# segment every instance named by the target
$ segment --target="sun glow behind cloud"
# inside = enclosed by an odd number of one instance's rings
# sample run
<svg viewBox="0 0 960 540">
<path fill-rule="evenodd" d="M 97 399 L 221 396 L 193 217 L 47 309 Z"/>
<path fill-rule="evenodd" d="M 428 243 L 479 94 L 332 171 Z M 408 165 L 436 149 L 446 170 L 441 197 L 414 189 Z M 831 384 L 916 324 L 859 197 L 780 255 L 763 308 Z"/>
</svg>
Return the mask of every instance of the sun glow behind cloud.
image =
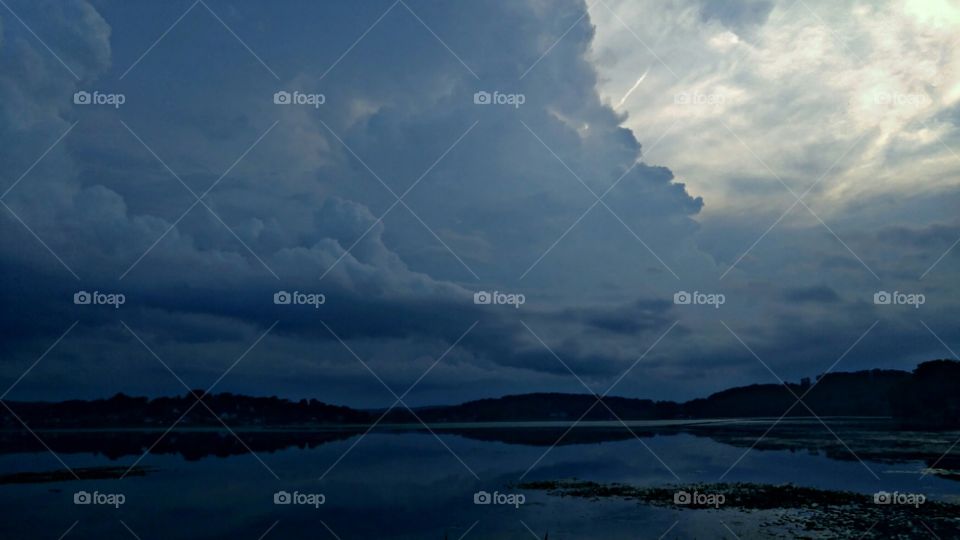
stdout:
<svg viewBox="0 0 960 540">
<path fill-rule="evenodd" d="M 960 55 L 955 51 L 960 31 L 960 10 L 948 2 L 908 1 L 886 5 L 779 2 L 756 27 L 749 21 L 707 19 L 689 16 L 690 6 L 682 4 L 667 8 L 664 15 L 646 17 L 651 7 L 628 2 L 608 2 L 616 17 L 604 7 L 594 7 L 591 14 L 598 29 L 594 55 L 602 75 L 601 92 L 613 103 L 628 84 L 622 74 L 654 65 L 645 85 L 620 108 L 630 115 L 625 124 L 635 130 L 647 144 L 664 136 L 651 155 L 657 163 L 667 163 L 688 181 L 693 193 L 706 199 L 704 218 L 782 199 L 783 190 L 767 189 L 767 195 L 745 193 L 737 187 L 742 178 L 777 187 L 781 179 L 800 192 L 840 158 L 825 188 L 811 193 L 826 213 L 842 211 L 845 204 L 860 197 L 939 189 L 960 184 L 960 162 L 940 141 L 950 146 L 956 127 L 943 117 L 956 107 L 960 96 Z M 675 96 L 684 93 L 719 97 L 677 107 Z"/>
</svg>

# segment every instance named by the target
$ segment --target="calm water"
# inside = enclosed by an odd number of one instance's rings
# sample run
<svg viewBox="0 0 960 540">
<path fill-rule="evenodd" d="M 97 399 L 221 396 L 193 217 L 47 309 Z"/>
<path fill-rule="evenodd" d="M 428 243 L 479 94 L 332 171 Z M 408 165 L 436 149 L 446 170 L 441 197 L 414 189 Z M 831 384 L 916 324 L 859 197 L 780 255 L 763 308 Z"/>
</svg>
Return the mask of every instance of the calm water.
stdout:
<svg viewBox="0 0 960 540">
<path fill-rule="evenodd" d="M 457 539 L 503 538 L 530 539 L 548 532 L 551 539 L 595 538 L 612 539 L 658 538 L 669 529 L 668 538 L 732 538 L 724 523 L 744 538 L 756 536 L 752 515 L 734 511 L 681 510 L 646 506 L 627 501 L 594 501 L 555 497 L 511 487 L 536 463 L 523 480 L 582 479 L 643 485 L 678 484 L 672 473 L 645 448 L 644 443 L 685 483 L 715 482 L 746 449 L 683 433 L 606 442 L 556 446 L 545 454 L 548 447 L 480 440 L 445 434 L 374 432 L 359 441 L 357 436 L 310 447 L 257 452 L 264 465 L 250 454 L 187 460 L 177 454 L 149 455 L 140 464 L 157 470 L 145 476 L 119 479 L 0 486 L 4 514 L 2 538 L 58 538 L 70 528 L 67 538 L 133 538 L 131 531 L 141 539 L 222 538 L 312 538 L 342 538 Z M 866 462 L 881 478 L 878 482 L 859 461 L 836 460 L 806 452 L 755 449 L 728 474 L 726 481 L 782 483 L 873 493 L 878 490 L 924 492 L 928 497 L 951 500 L 960 496 L 960 483 L 931 476 L 920 479 L 921 462 L 889 464 Z M 0 457 L 0 473 L 58 469 L 58 461 L 47 452 L 6 454 Z M 91 453 L 60 453 L 71 468 L 130 465 L 137 457 L 130 454 L 115 460 Z M 474 505 L 474 493 L 480 491 L 525 494 L 526 500 L 522 506 Z M 123 506 L 74 505 L 73 496 L 76 491 L 125 494 Z M 274 492 L 323 493 L 326 502 L 321 507 L 274 504 Z"/>
</svg>

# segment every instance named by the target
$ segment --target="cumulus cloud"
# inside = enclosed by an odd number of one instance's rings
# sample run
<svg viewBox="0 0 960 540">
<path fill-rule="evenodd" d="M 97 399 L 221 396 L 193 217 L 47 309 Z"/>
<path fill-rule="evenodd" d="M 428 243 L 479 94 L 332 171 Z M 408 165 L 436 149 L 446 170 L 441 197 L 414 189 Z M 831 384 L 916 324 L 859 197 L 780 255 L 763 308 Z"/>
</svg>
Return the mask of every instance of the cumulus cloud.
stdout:
<svg viewBox="0 0 960 540">
<path fill-rule="evenodd" d="M 74 320 L 82 323 L 23 390 L 24 395 L 100 395 L 118 390 L 154 393 L 179 390 L 128 375 L 158 368 L 119 322 L 124 319 L 192 382 L 212 381 L 276 320 L 276 328 L 224 384 L 240 391 L 322 397 L 379 406 L 383 391 L 324 324 L 397 388 L 413 381 L 473 325 L 424 385 L 417 402 L 448 401 L 509 392 L 581 388 L 554 354 L 601 391 L 670 328 L 674 329 L 623 384 L 623 392 L 663 397 L 697 394 L 724 382 L 754 382 L 760 367 L 720 322 L 745 330 L 779 370 L 807 375 L 873 316 L 866 300 L 878 286 L 863 266 L 884 276 L 920 275 L 949 244 L 948 204 L 942 193 L 955 186 L 954 167 L 933 143 L 953 137 L 949 117 L 898 109 L 879 127 L 866 122 L 874 112 L 855 99 L 883 82 L 891 92 L 914 92 L 907 79 L 936 77 L 936 90 L 924 87 L 940 112 L 955 105 L 953 56 L 945 52 L 924 63 L 909 55 L 888 59 L 891 46 L 933 50 L 952 25 L 930 27 L 918 14 L 899 43 L 882 41 L 872 18 L 897 16 L 896 7 L 853 13 L 863 39 L 850 44 L 869 66 L 832 46 L 829 28 L 786 15 L 782 3 L 723 4 L 694 2 L 647 10 L 612 1 L 585 11 L 584 1 L 459 4 L 436 3 L 266 6 L 243 2 L 219 14 L 244 43 L 198 6 L 152 49 L 147 49 L 182 12 L 177 6 L 92 5 L 78 0 L 51 9 L 13 4 L 58 57 L 6 16 L 0 22 L 0 108 L 4 201 L 0 262 L 12 278 L 2 286 L 8 344 L 10 380 Z M 792 201 L 760 159 L 801 192 L 839 157 L 838 176 L 810 192 L 810 199 L 864 258 L 862 265 L 802 207 L 747 257 L 736 258 Z M 907 161 L 921 156 L 928 193 L 909 195 L 926 217 L 886 223 L 873 210 L 850 205 L 902 194 Z M 71 305 L 69 296 L 80 288 L 123 291 L 130 301 L 114 314 Z M 690 310 L 672 303 L 680 289 L 727 294 L 724 310 Z M 328 301 L 319 309 L 273 305 L 272 296 L 278 289 L 322 292 Z M 524 293 L 528 302 L 520 309 L 472 304 L 477 290 Z M 119 108 L 73 105 L 77 90 L 124 93 L 127 102 Z M 906 264 L 888 256 L 884 242 L 910 243 L 915 237 L 929 240 Z M 324 94 L 320 106 L 274 104 L 277 91 Z M 520 106 L 474 103 L 477 92 L 524 96 Z M 819 326 L 790 321 L 818 315 L 838 328 L 829 340 L 818 339 Z M 857 183 L 877 170 L 863 165 L 882 163 L 885 173 L 880 191 Z M 617 111 L 612 107 L 643 72 L 647 74 Z M 934 272 L 923 286 L 944 287 L 944 273 Z M 32 168 L 32 162 L 65 133 L 63 140 Z M 919 119 L 928 127 L 904 130 Z"/>
<path fill-rule="evenodd" d="M 632 73 L 650 68 L 643 92 L 637 92 L 624 108 L 632 117 L 625 123 L 646 140 L 665 134 L 656 155 L 709 201 L 707 213 L 749 208 L 762 204 L 782 208 L 792 200 L 743 192 L 735 183 L 751 176 L 772 186 L 773 196 L 786 193 L 767 167 L 799 193 L 839 160 L 811 200 L 822 203 L 824 212 L 836 211 L 849 200 L 881 193 L 909 193 L 917 189 L 917 159 L 924 160 L 924 188 L 955 189 L 958 161 L 937 140 L 952 138 L 955 126 L 943 121 L 942 112 L 956 107 L 959 59 L 950 45 L 960 23 L 957 9 L 946 2 L 895 2 L 878 6 L 849 2 L 829 3 L 784 2 L 744 3 L 735 11 L 724 3 L 675 3 L 652 14 L 644 3 L 612 2 L 592 7 L 591 14 L 599 27 L 594 52 L 604 82 L 602 92 L 612 100 L 632 83 Z M 673 103 L 682 92 L 703 98 L 691 104 Z M 747 36 L 740 30 L 747 21 L 756 26 L 755 35 Z M 652 47 L 638 46 L 637 37 Z"/>
</svg>

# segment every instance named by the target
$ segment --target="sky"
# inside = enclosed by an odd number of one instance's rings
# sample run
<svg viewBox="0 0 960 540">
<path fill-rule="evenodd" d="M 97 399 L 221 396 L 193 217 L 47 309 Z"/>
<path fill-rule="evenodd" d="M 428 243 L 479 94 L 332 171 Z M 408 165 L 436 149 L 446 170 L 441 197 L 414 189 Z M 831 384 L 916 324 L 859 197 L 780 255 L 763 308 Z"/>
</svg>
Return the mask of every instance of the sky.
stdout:
<svg viewBox="0 0 960 540">
<path fill-rule="evenodd" d="M 830 371 L 882 368 L 909 369 L 932 358 L 956 358 L 960 224 L 960 5 L 934 0 L 889 2 L 540 0 L 453 2 L 415 0 L 258 3 L 235 1 L 6 0 L 0 11 L 0 382 L 2 400 L 181 394 L 188 388 L 305 398 L 362 407 L 439 404 L 534 391 L 591 392 L 659 399 L 689 399 L 740 384 L 792 381 Z"/>
</svg>

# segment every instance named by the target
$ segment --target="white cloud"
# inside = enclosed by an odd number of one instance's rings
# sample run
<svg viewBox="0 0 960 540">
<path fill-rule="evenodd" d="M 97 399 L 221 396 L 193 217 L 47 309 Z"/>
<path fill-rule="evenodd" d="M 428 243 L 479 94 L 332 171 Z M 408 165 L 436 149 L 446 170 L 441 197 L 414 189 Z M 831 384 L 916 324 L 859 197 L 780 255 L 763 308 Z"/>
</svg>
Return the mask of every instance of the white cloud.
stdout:
<svg viewBox="0 0 960 540">
<path fill-rule="evenodd" d="M 846 202 L 861 197 L 929 189 L 949 189 L 960 185 L 960 161 L 939 143 L 953 136 L 956 125 L 945 122 L 937 116 L 957 106 L 960 62 L 955 40 L 960 31 L 956 7 L 944 2 L 899 2 L 883 4 L 800 2 L 779 1 L 747 40 L 742 37 L 736 24 L 727 26 L 717 19 L 691 16 L 700 3 L 653 4 L 615 1 L 607 2 L 617 17 L 600 4 L 590 12 L 598 29 L 594 50 L 602 77 L 601 92 L 614 102 L 629 84 L 629 74 L 653 65 L 650 84 L 622 108 L 631 114 L 626 123 L 645 141 L 655 140 L 677 122 L 652 153 L 651 159 L 667 164 L 707 201 L 704 216 L 740 212 L 760 204 L 785 208 L 792 200 L 763 162 L 796 191 L 801 192 L 861 136 L 864 144 L 842 160 L 823 187 L 810 194 L 825 215 L 842 211 Z M 725 98 L 724 107 L 673 107 L 672 97 L 681 92 L 715 93 Z M 760 179 L 775 187 L 766 193 L 744 193 L 737 181 L 745 176 Z M 638 42 L 633 33 L 650 46 L 652 52 Z"/>
</svg>

